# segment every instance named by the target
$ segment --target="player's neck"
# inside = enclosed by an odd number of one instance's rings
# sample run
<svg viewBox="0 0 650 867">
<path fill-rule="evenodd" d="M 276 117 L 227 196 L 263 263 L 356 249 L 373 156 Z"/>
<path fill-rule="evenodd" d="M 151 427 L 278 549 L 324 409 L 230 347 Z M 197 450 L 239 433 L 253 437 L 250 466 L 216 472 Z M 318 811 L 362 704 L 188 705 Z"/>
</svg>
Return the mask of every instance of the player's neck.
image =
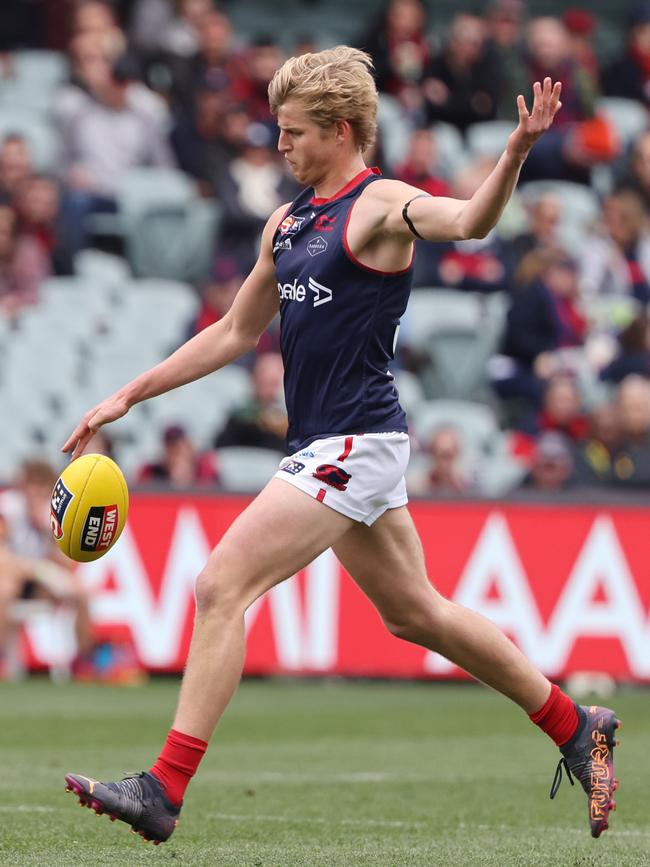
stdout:
<svg viewBox="0 0 650 867">
<path fill-rule="evenodd" d="M 360 154 L 340 165 L 334 165 L 330 167 L 320 180 L 316 181 L 313 186 L 315 198 L 321 198 L 326 199 L 333 196 L 344 187 L 357 175 L 365 170 L 366 166 L 362 156 Z"/>
</svg>

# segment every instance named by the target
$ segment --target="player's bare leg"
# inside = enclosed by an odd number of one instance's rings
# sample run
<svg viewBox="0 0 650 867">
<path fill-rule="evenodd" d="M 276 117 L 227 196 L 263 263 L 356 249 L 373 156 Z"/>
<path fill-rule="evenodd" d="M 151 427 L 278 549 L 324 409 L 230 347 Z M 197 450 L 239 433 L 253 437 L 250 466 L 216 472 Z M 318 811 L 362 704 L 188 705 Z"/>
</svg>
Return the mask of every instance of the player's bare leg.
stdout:
<svg viewBox="0 0 650 867">
<path fill-rule="evenodd" d="M 116 783 L 104 783 L 76 774 L 66 775 L 67 786 L 89 807 L 126 822 L 146 839 L 158 842 L 168 839 L 174 829 L 180 809 L 182 794 L 202 755 L 212 734 L 240 679 L 245 649 L 244 613 L 251 603 L 269 589 L 300 570 L 347 532 L 354 522 L 291 485 L 273 478 L 263 491 L 233 523 L 215 549 L 197 580 L 195 626 L 173 726 L 164 749 L 152 770 Z"/>
<path fill-rule="evenodd" d="M 173 727 L 199 738 L 208 740 L 237 685 L 243 664 L 245 644 L 244 613 L 249 606 L 266 591 L 301 569 L 348 531 L 354 521 L 324 506 L 308 495 L 278 479 L 273 479 L 250 506 L 235 520 L 214 551 L 197 581 L 196 590 L 197 607 L 194 631 Z"/>
<path fill-rule="evenodd" d="M 619 723 L 611 709 L 577 707 L 542 675 L 495 625 L 479 614 L 442 597 L 431 585 L 427 577 L 422 546 L 406 506 L 387 512 L 370 527 L 357 523 L 333 546 L 337 557 L 377 608 L 390 631 L 397 636 L 438 652 L 477 678 L 515 701 L 556 741 L 563 755 L 558 770 L 563 766 L 579 779 L 588 797 L 591 834 L 597 838 L 608 826 L 609 811 L 616 808 L 612 796 L 617 786 L 613 765 L 614 732 Z M 556 774 L 551 796 L 555 794 L 560 781 Z"/>
<path fill-rule="evenodd" d="M 552 685 L 526 658 L 497 626 L 479 614 L 445 598 L 434 589 L 427 576 L 422 547 L 407 507 L 387 511 L 370 527 L 357 523 L 333 546 L 337 557 L 377 608 L 388 628 L 393 634 L 438 652 L 480 680 L 508 696 L 529 713 L 539 709 L 548 697 Z"/>
</svg>

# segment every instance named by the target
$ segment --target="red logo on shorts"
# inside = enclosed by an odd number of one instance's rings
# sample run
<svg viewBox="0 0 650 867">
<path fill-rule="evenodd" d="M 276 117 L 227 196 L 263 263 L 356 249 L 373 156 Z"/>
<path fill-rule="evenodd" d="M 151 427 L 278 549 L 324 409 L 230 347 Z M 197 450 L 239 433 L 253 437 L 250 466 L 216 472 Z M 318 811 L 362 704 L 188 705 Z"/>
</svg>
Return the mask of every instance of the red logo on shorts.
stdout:
<svg viewBox="0 0 650 867">
<path fill-rule="evenodd" d="M 351 474 L 341 468 L 334 465 L 327 464 L 323 464 L 318 466 L 316 470 L 312 475 L 316 478 L 328 485 L 342 491 L 346 490 L 347 485 L 351 478 Z"/>
</svg>

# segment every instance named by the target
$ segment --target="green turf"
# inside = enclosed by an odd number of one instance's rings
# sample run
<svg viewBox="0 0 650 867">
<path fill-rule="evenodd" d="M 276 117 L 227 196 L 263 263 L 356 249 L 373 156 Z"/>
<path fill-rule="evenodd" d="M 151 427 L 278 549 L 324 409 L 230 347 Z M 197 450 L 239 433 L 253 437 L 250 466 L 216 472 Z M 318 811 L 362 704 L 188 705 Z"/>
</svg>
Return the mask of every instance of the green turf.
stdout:
<svg viewBox="0 0 650 867">
<path fill-rule="evenodd" d="M 63 793 L 63 772 L 74 771 L 111 779 L 149 764 L 164 736 L 175 701 L 177 682 L 159 681 L 138 689 L 56 685 L 40 680 L 0 687 L 0 865 L 112 865 L 118 867 L 149 864 L 245 867 L 395 867 L 441 865 L 620 867 L 650 864 L 650 824 L 646 781 L 650 776 L 650 695 L 642 690 L 619 693 L 614 703 L 625 724 L 616 768 L 622 784 L 610 831 L 598 842 L 589 838 L 585 796 L 565 781 L 555 802 L 548 801 L 548 791 L 557 758 L 555 749 L 512 704 L 477 686 L 266 682 L 245 682 L 228 712 L 186 800 L 179 828 L 170 842 L 155 849 L 129 833 L 127 826 L 78 808 L 72 795 Z"/>
</svg>

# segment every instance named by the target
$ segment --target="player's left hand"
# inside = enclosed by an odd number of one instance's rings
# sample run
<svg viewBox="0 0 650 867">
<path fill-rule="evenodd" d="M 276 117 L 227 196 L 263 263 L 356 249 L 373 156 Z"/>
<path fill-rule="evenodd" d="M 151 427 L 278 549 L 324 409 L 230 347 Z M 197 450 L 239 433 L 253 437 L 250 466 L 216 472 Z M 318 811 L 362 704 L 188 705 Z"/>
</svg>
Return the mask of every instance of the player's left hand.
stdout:
<svg viewBox="0 0 650 867">
<path fill-rule="evenodd" d="M 562 105 L 560 101 L 561 89 L 561 82 L 557 82 L 553 85 L 550 77 L 546 77 L 542 85 L 539 81 L 534 83 L 533 90 L 533 107 L 529 114 L 524 95 L 517 96 L 517 104 L 519 115 L 519 122 L 516 129 L 509 138 L 507 149 L 514 156 L 524 159 L 535 142 L 552 125 L 555 115 Z"/>
</svg>

